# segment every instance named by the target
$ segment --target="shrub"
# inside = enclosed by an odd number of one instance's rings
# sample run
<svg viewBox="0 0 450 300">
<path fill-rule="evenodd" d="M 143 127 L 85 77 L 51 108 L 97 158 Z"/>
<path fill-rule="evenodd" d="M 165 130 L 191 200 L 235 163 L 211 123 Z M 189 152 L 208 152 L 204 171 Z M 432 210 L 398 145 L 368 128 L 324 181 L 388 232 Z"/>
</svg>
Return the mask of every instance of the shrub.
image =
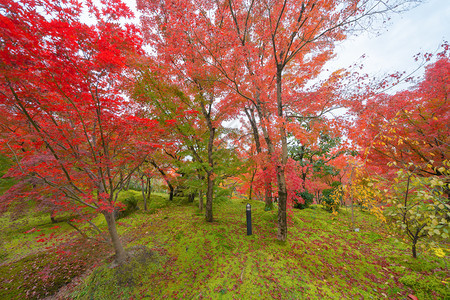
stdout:
<svg viewBox="0 0 450 300">
<path fill-rule="evenodd" d="M 441 167 L 440 171 L 444 176 L 434 176 L 424 177 L 403 169 L 399 170 L 390 187 L 392 193 L 388 199 L 388 206 L 384 211 L 390 226 L 393 231 L 402 235 L 404 240 L 411 244 L 412 256 L 417 258 L 417 245 L 420 240 L 426 245 L 433 246 L 434 242 L 444 241 L 449 238 L 449 223 L 450 205 L 445 191 L 450 173 L 450 165 L 448 169 Z"/>
<path fill-rule="evenodd" d="M 339 210 L 340 203 L 342 199 L 343 194 L 341 182 L 336 181 L 331 184 L 332 188 L 330 189 L 326 189 L 322 191 L 323 198 L 322 199 L 322 204 L 327 211 L 331 212 L 335 212 Z"/>
<path fill-rule="evenodd" d="M 115 218 L 118 219 L 125 217 L 138 210 L 139 210 L 138 203 L 139 200 L 133 195 L 130 196 L 126 198 L 121 201 L 125 206 L 126 207 L 122 210 L 116 210 L 115 213 Z"/>
<path fill-rule="evenodd" d="M 314 195 L 305 190 L 306 191 L 300 192 L 296 192 L 296 195 L 304 200 L 304 203 L 301 203 L 300 200 L 295 199 L 294 202 L 294 208 L 300 209 L 304 209 L 309 207 L 309 205 L 313 203 Z"/>
</svg>

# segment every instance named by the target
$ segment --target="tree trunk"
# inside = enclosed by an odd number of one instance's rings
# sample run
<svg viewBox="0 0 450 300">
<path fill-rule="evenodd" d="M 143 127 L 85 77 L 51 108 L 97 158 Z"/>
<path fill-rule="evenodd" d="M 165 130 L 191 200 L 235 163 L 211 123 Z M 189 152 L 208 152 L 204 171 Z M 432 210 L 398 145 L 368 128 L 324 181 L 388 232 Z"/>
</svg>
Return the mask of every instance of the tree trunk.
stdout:
<svg viewBox="0 0 450 300">
<path fill-rule="evenodd" d="M 190 203 L 194 202 L 195 197 L 195 193 L 190 193 L 188 196 L 188 202 Z"/>
<path fill-rule="evenodd" d="M 113 213 L 111 212 L 104 211 L 103 214 L 106 220 L 110 237 L 115 251 L 116 259 L 115 257 L 116 262 L 120 264 L 124 262 L 126 258 L 126 254 L 118 235 L 116 228 L 116 223 L 114 219 Z"/>
<path fill-rule="evenodd" d="M 52 209 L 50 214 L 50 218 L 52 223 L 56 223 L 58 222 L 55 217 L 56 211 L 53 209 Z"/>
<path fill-rule="evenodd" d="M 283 68 L 280 64 L 277 67 L 276 81 L 277 87 L 277 101 L 278 117 L 282 120 L 282 124 L 279 125 L 280 131 L 280 136 L 282 148 L 281 157 L 281 164 L 277 166 L 277 173 L 278 195 L 279 200 L 278 205 L 278 226 L 277 239 L 281 241 L 285 241 L 287 237 L 287 216 L 286 212 L 287 208 L 287 191 L 285 175 L 285 165 L 286 167 L 288 153 L 287 148 L 287 140 L 285 126 L 285 122 L 283 119 L 282 90 L 282 72 Z"/>
<path fill-rule="evenodd" d="M 147 211 L 147 204 L 146 191 L 147 193 L 146 188 L 147 190 L 145 183 L 144 184 L 144 179 L 142 176 L 141 181 L 141 191 L 144 203 L 144 211 Z"/>
<path fill-rule="evenodd" d="M 352 165 L 352 170 L 350 176 L 349 182 L 350 188 L 350 197 L 351 203 L 352 221 L 352 229 L 354 232 L 355 228 L 355 224 L 354 209 L 353 193 L 352 182 L 353 171 L 354 171 L 353 166 Z"/>
<path fill-rule="evenodd" d="M 250 183 L 249 193 L 248 198 L 250 202 L 252 200 L 253 186 L 253 178 Z"/>
<path fill-rule="evenodd" d="M 174 188 L 168 181 L 169 191 L 169 201 L 173 201 L 174 195 Z"/>
<path fill-rule="evenodd" d="M 150 200 L 150 198 L 152 191 L 151 178 L 149 177 L 147 177 L 147 190 L 148 188 L 146 198 L 144 201 L 144 210 L 147 211 L 147 204 Z"/>
<path fill-rule="evenodd" d="M 261 146 L 259 132 L 257 126 L 256 120 L 254 114 L 254 109 L 250 108 L 245 108 L 245 112 L 250 122 L 252 129 L 253 137 L 255 142 L 256 148 L 257 153 L 260 154 L 262 153 L 262 148 Z M 272 194 L 270 182 L 269 183 L 266 177 L 265 180 L 265 196 L 264 200 L 265 204 L 265 210 L 272 210 L 273 208 Z M 254 173 L 251 180 L 250 193 L 249 200 L 251 200 L 252 185 L 255 174 L 256 173 Z M 264 174 L 267 169 L 268 168 L 264 167 L 263 166 L 263 172 Z M 259 99 L 259 94 L 257 94 L 257 99 Z M 260 114 L 259 110 L 258 113 Z"/>
<path fill-rule="evenodd" d="M 206 212 L 205 217 L 207 222 L 213 222 L 213 200 L 214 178 L 214 165 L 213 152 L 215 133 L 215 129 L 212 123 L 211 116 L 211 105 L 208 112 L 205 116 L 207 120 L 207 123 L 209 131 L 208 150 L 207 148 L 208 155 L 208 159 L 209 169 L 207 172 L 207 184 L 206 207 Z M 203 105 L 204 113 L 206 112 Z"/>
<path fill-rule="evenodd" d="M 287 191 L 284 173 L 284 169 L 287 159 L 287 142 L 284 124 L 280 130 L 282 145 L 282 158 L 281 165 L 277 167 L 277 181 L 279 198 L 278 205 L 278 230 L 277 239 L 282 241 L 286 240 L 287 234 L 287 217 L 286 213 L 287 201 Z M 273 157 L 275 154 L 275 148 L 270 137 L 269 132 L 263 123 L 261 127 L 267 146 L 269 154 Z M 281 74 L 282 68 L 277 73 L 277 96 L 278 116 L 282 115 L 281 88 Z M 268 119 L 262 108 L 261 101 L 257 93 L 256 108 L 260 119 Z"/>
<path fill-rule="evenodd" d="M 205 214 L 205 218 L 207 222 L 212 222 L 213 220 L 213 200 L 213 193 L 214 181 L 212 172 L 208 172 L 207 175 L 207 188 L 206 201 Z"/>
<path fill-rule="evenodd" d="M 203 193 L 200 189 L 199 194 L 199 208 L 201 212 L 203 209 Z"/>
<path fill-rule="evenodd" d="M 282 166 L 277 168 L 278 193 L 278 226 L 277 239 L 280 241 L 285 241 L 287 237 L 287 196 L 286 185 L 284 175 L 285 177 L 284 171 Z"/>
<path fill-rule="evenodd" d="M 254 178 L 256 174 L 256 168 L 253 172 L 250 182 L 249 192 L 249 196 L 248 197 L 250 202 L 252 200 L 253 186 L 253 184 Z"/>
<path fill-rule="evenodd" d="M 416 250 L 416 246 L 417 240 L 413 240 L 412 249 L 412 256 L 413 258 L 417 258 Z"/>
<path fill-rule="evenodd" d="M 272 192 L 271 185 L 267 178 L 265 178 L 265 199 L 264 197 L 265 205 L 265 210 L 271 210 L 273 209 Z M 267 170 L 265 169 L 267 168 L 263 168 L 263 171 Z"/>
</svg>

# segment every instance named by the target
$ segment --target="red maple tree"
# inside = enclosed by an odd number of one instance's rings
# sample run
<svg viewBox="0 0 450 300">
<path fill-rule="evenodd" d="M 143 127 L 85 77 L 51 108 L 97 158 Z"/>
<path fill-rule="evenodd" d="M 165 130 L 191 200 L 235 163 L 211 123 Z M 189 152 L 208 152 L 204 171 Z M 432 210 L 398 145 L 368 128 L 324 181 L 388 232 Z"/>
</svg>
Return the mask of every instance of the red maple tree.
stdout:
<svg viewBox="0 0 450 300">
<path fill-rule="evenodd" d="M 437 60 L 426 67 L 424 78 L 414 88 L 391 95 L 385 93 L 369 98 L 363 107 L 359 107 L 357 111 L 357 120 L 355 126 L 357 130 L 352 137 L 362 148 L 363 157 L 371 167 L 373 171 L 389 175 L 395 168 L 404 168 L 413 170 L 421 176 L 442 175 L 439 169 L 444 166 L 444 161 L 449 159 L 450 113 L 449 107 L 450 67 L 449 46 L 444 43 L 442 52 L 437 55 Z M 395 165 L 388 166 L 389 161 Z"/>
<path fill-rule="evenodd" d="M 117 205 L 117 195 L 127 180 L 155 147 L 160 147 L 158 136 L 161 132 L 156 121 L 139 117 L 133 113 L 129 101 L 124 95 L 123 88 L 132 78 L 132 61 L 141 55 L 141 39 L 136 26 L 128 24 L 121 25 L 122 18 L 134 17 L 128 7 L 118 0 L 102 1 L 102 7 L 97 7 L 90 0 L 85 7 L 81 1 L 24 0 L 20 1 L 2 0 L 0 6 L 3 13 L 0 17 L 1 56 L 0 75 L 0 131 L 2 143 L 1 150 L 9 155 L 16 164 L 7 174 L 18 179 L 20 183 L 31 179 L 39 188 L 30 186 L 22 199 L 27 199 L 36 194 L 45 192 L 48 201 L 62 210 L 74 212 L 83 218 L 96 213 L 104 214 L 118 263 L 122 262 L 126 255 L 117 233 L 113 212 Z M 89 26 L 81 20 L 83 8 L 87 7 L 94 24 Z M 20 199 L 10 198 L 3 206 Z"/>
<path fill-rule="evenodd" d="M 288 161 L 288 149 L 287 145 L 290 123 L 295 123 L 298 118 L 314 118 L 334 107 L 333 98 L 319 97 L 310 98 L 301 96 L 306 94 L 308 82 L 318 76 L 324 63 L 331 58 L 335 42 L 344 39 L 352 24 L 360 24 L 365 16 L 369 19 L 375 15 L 389 11 L 407 1 L 389 1 L 377 2 L 353 0 L 345 1 L 291 1 L 287 0 L 271 1 L 203 1 L 179 0 L 175 1 L 138 1 L 138 7 L 143 13 L 142 22 L 149 27 L 148 34 L 169 43 L 172 62 L 176 65 L 183 64 L 182 74 L 186 75 L 185 70 L 194 74 L 204 74 L 206 70 L 230 90 L 240 97 L 230 97 L 230 108 L 253 109 L 257 115 L 255 141 L 259 139 L 256 133 L 263 135 L 270 162 L 276 162 L 276 174 L 278 201 L 278 240 L 285 240 L 287 236 L 287 226 L 286 211 L 289 197 L 286 180 L 286 168 Z"/>
</svg>

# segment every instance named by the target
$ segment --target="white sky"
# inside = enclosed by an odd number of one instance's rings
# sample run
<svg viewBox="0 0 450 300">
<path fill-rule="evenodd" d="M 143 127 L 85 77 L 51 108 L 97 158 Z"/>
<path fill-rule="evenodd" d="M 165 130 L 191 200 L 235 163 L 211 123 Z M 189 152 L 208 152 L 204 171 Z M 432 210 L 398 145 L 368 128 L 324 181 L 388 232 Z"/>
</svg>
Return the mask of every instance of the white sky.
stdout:
<svg viewBox="0 0 450 300">
<path fill-rule="evenodd" d="M 359 36 L 350 38 L 343 42 L 337 46 L 337 57 L 326 66 L 331 69 L 345 68 L 353 64 L 358 61 L 364 65 L 364 71 L 372 75 L 379 76 L 397 71 L 402 71 L 411 72 L 419 66 L 414 60 L 414 54 L 426 52 L 435 53 L 439 48 L 443 41 L 449 41 L 450 37 L 450 0 L 425 0 L 423 3 L 411 10 L 398 14 L 392 15 L 391 19 L 383 30 L 377 35 L 373 33 L 365 33 Z M 413 75 L 421 75 L 423 72 L 423 68 Z M 365 57 L 362 61 L 358 59 L 365 53 Z"/>
</svg>

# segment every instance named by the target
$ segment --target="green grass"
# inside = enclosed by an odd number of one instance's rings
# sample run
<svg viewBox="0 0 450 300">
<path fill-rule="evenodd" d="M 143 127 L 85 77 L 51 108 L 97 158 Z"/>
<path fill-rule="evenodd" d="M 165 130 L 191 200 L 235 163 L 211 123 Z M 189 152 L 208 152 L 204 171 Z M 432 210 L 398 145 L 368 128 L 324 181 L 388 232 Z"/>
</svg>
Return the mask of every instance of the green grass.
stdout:
<svg viewBox="0 0 450 300">
<path fill-rule="evenodd" d="M 263 203 L 252 202 L 253 236 L 246 236 L 245 204 L 240 201 L 230 201 L 215 207 L 215 223 L 206 223 L 198 209 L 191 205 L 170 204 L 166 206 L 162 205 L 156 213 L 151 214 L 140 211 L 122 221 L 121 235 L 129 238 L 129 245 L 144 245 L 154 252 L 156 258 L 140 267 L 133 275 L 133 283 L 123 285 L 123 276 L 105 266 L 97 270 L 96 274 L 88 278 L 70 297 L 78 299 L 128 298 L 132 297 L 154 299 L 164 296 L 170 299 L 252 299 L 258 298 L 293 299 L 359 299 L 378 299 L 383 298 L 402 299 L 410 293 L 421 295 L 420 299 L 432 299 L 449 297 L 447 284 L 442 283 L 448 275 L 448 270 L 444 270 L 443 262 L 431 255 L 424 255 L 414 262 L 423 261 L 431 268 L 414 268 L 410 263 L 408 248 L 386 235 L 373 217 L 365 213 L 357 212 L 357 222 L 360 232 L 351 231 L 348 212 L 344 211 L 333 221 L 331 215 L 321 209 L 295 210 L 291 218 L 288 242 L 282 243 L 276 242 L 276 211 L 265 212 Z M 416 281 L 401 279 L 411 273 L 414 279 L 423 278 L 418 285 Z M 93 286 L 102 286 L 101 290 Z"/>
<path fill-rule="evenodd" d="M 12 164 L 12 163 L 9 159 L 2 155 L 0 155 L 0 196 L 4 193 L 15 183 L 13 179 L 9 178 L 2 178 L 4 174 L 5 174 Z"/>
<path fill-rule="evenodd" d="M 144 258 L 135 257 L 126 265 L 119 267 L 110 267 L 112 252 L 110 248 L 101 248 L 103 254 L 96 257 L 97 266 L 92 268 L 79 262 L 87 253 L 92 255 L 93 251 L 81 252 L 73 262 L 77 275 L 89 268 L 92 272 L 74 290 L 64 293 L 65 298 L 78 299 L 249 299 L 405 299 L 408 294 L 415 294 L 421 299 L 450 299 L 448 280 L 449 274 L 442 259 L 428 253 L 421 253 L 417 259 L 410 258 L 409 248 L 386 233 L 384 227 L 368 213 L 356 211 L 356 225 L 361 231 L 351 231 L 351 213 L 343 209 L 336 218 L 316 205 L 304 210 L 294 210 L 290 217 L 288 238 L 287 242 L 276 242 L 277 211 L 264 211 L 264 203 L 252 201 L 253 236 L 246 236 L 245 202 L 238 200 L 224 201 L 214 207 L 214 223 L 207 223 L 194 203 L 186 203 L 182 197 L 170 203 L 164 194 L 153 194 L 147 211 L 143 210 L 142 202 L 139 203 L 140 210 L 118 221 L 118 230 L 127 249 L 145 246 L 149 251 Z M 35 260 L 35 253 L 46 253 L 46 261 L 54 261 L 57 257 L 55 253 L 36 248 L 32 251 L 16 250 L 10 247 L 7 266 L 14 269 L 16 273 L 30 268 L 31 263 L 25 259 Z M 32 241 L 29 235 L 20 233 L 34 227 L 50 230 L 37 215 L 19 230 L 6 232 L 6 247 Z M 30 285 L 21 284 L 19 293 L 0 294 L 1 298 L 20 298 Z M 118 196 L 122 199 L 130 196 L 141 197 L 138 191 L 127 191 Z M 59 235 L 69 235 L 70 228 L 60 228 Z M 65 273 L 69 268 L 55 269 L 53 273 Z M 95 223 L 104 228 L 104 221 L 99 217 Z M 7 225 L 6 219 L 0 218 L 2 229 Z M 62 274 L 55 282 L 66 283 Z M 0 285 L 8 278 L 0 274 Z M 22 258 L 11 264 L 14 257 Z M 34 283 L 35 277 L 26 280 Z M 20 285 L 12 283 L 11 289 Z"/>
</svg>

